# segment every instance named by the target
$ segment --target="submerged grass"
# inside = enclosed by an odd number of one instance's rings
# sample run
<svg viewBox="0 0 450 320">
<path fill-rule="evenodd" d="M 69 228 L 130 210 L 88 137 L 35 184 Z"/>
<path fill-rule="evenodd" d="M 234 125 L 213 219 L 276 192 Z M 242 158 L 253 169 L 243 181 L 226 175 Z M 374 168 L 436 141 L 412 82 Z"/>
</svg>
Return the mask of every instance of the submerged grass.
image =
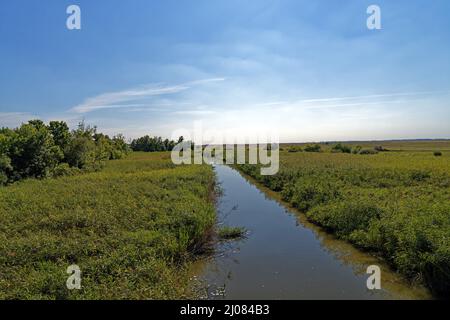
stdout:
<svg viewBox="0 0 450 320">
<path fill-rule="evenodd" d="M 134 153 L 126 159 L 109 162 L 106 168 L 100 172 L 40 181 L 34 180 L 23 181 L 12 186 L 0 188 L 0 299 L 170 299 L 190 297 L 188 268 L 190 263 L 208 242 L 215 222 L 215 211 L 211 196 L 214 189 L 214 173 L 209 166 L 175 166 L 170 162 L 170 153 Z M 66 289 L 67 267 L 72 264 L 78 265 L 82 273 L 82 290 L 70 290 Z"/>
<path fill-rule="evenodd" d="M 392 151 L 371 155 L 331 153 L 327 145 L 322 145 L 323 153 L 290 152 L 288 148 L 280 153 L 280 171 L 275 176 L 262 176 L 258 165 L 239 165 L 237 168 L 271 189 L 281 193 L 283 199 L 305 213 L 309 220 L 359 247 L 384 257 L 392 266 L 411 279 L 423 281 L 437 296 L 450 297 L 450 161 L 449 142 L 419 141 L 421 142 L 393 142 L 388 148 Z M 437 157 L 430 151 L 438 148 L 443 151 L 441 156 Z"/>
<path fill-rule="evenodd" d="M 218 229 L 217 233 L 220 240 L 236 240 L 245 237 L 246 230 L 242 227 L 235 227 L 225 226 Z"/>
</svg>

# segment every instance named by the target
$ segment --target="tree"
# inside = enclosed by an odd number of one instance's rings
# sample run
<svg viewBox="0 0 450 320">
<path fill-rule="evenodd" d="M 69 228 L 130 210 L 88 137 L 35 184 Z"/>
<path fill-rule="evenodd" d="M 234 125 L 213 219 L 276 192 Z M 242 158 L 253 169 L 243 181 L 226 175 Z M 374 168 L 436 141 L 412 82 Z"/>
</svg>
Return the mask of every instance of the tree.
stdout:
<svg viewBox="0 0 450 320">
<path fill-rule="evenodd" d="M 9 151 L 11 146 L 11 138 L 14 133 L 12 130 L 3 127 L 0 131 L 0 185 L 6 184 L 13 169 L 11 164 L 11 160 L 8 155 L 9 155 Z"/>
<path fill-rule="evenodd" d="M 112 140 L 109 136 L 97 132 L 96 127 L 86 126 L 83 121 L 71 133 L 66 123 L 62 121 L 51 121 L 48 126 L 41 120 L 31 120 L 27 124 L 23 124 L 17 129 L 0 128 L 0 185 L 30 177 L 37 178 L 62 175 L 77 172 L 81 169 L 96 169 L 106 160 L 123 158 L 128 152 L 129 148 L 122 135 L 115 136 Z"/>
<path fill-rule="evenodd" d="M 32 120 L 15 130 L 15 134 L 11 143 L 11 147 L 9 151 L 9 156 L 11 160 L 11 164 L 13 168 L 13 180 L 16 180 L 28 177 L 35 177 L 40 178 L 48 176 L 51 172 L 62 159 L 63 155 L 62 151 L 59 147 L 55 145 L 53 138 L 49 129 L 39 120 Z"/>
<path fill-rule="evenodd" d="M 110 159 L 120 159 L 127 155 L 130 151 L 130 148 L 126 142 L 125 137 L 121 134 L 117 134 L 119 135 L 114 136 L 112 140 L 113 147 Z"/>
<path fill-rule="evenodd" d="M 96 144 L 94 138 L 95 133 L 96 135 L 96 127 L 85 126 L 84 122 L 80 122 L 76 130 L 72 132 L 70 141 L 64 152 L 65 154 L 65 158 L 70 166 L 79 168 L 81 169 L 93 164 L 94 164 L 97 158 L 96 149 Z"/>
<path fill-rule="evenodd" d="M 131 145 L 131 149 L 134 151 L 155 152 L 158 151 L 172 151 L 176 144 L 182 142 L 184 140 L 182 136 L 179 138 L 177 143 L 175 141 L 167 139 L 163 140 L 162 137 L 150 137 L 149 135 L 145 135 L 145 136 L 132 140 Z"/>
<path fill-rule="evenodd" d="M 67 147 L 70 142 L 70 133 L 68 125 L 63 121 L 51 121 L 48 127 L 53 137 L 55 144 L 61 148 L 61 150 L 63 150 Z"/>
</svg>

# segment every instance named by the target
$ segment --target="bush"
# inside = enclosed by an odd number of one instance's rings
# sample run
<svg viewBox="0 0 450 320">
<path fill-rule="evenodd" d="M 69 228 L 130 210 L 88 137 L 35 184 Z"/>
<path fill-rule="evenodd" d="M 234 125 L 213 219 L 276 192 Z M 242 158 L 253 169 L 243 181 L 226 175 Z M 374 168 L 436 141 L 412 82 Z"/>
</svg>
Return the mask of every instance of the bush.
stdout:
<svg viewBox="0 0 450 320">
<path fill-rule="evenodd" d="M 367 230 L 372 219 L 376 219 L 380 217 L 382 213 L 382 210 L 374 205 L 360 201 L 353 202 L 341 203 L 330 206 L 322 206 L 316 209 L 312 209 L 307 215 L 311 220 L 326 228 L 334 231 L 340 237 L 348 239 L 354 231 L 367 231 Z"/>
<path fill-rule="evenodd" d="M 79 169 L 75 167 L 69 167 L 71 166 L 67 163 L 61 163 L 53 170 L 52 175 L 53 177 L 70 176 L 77 174 L 80 172 L 80 169 Z"/>
<path fill-rule="evenodd" d="M 339 143 L 332 148 L 332 152 L 338 152 L 347 153 L 351 153 L 351 147 L 349 147 L 340 143 Z"/>
<path fill-rule="evenodd" d="M 434 156 L 442 156 L 442 152 L 438 151 L 436 151 L 432 154 L 434 154 Z"/>
<path fill-rule="evenodd" d="M 6 155 L 0 155 L 0 185 L 6 184 L 8 181 L 8 173 L 12 170 L 11 161 Z"/>
<path fill-rule="evenodd" d="M 302 211 L 306 211 L 313 207 L 317 205 L 322 204 L 339 197 L 339 193 L 337 187 L 325 181 L 320 180 L 312 178 L 306 180 L 300 179 L 293 185 L 289 185 L 290 190 L 284 190 L 283 196 L 286 200 L 290 201 L 292 205 Z"/>
<path fill-rule="evenodd" d="M 301 147 L 294 146 L 290 146 L 288 149 L 289 154 L 290 153 L 301 152 L 303 151 Z"/>
<path fill-rule="evenodd" d="M 375 146 L 374 149 L 375 151 L 382 152 L 389 151 L 389 150 L 381 146 Z"/>
<path fill-rule="evenodd" d="M 95 163 L 97 154 L 95 142 L 88 137 L 82 136 L 74 136 L 71 140 L 68 146 L 65 150 L 65 158 L 68 164 L 72 167 L 83 168 L 89 165 Z"/>
<path fill-rule="evenodd" d="M 352 151 L 353 154 L 357 154 L 360 153 L 361 149 L 362 151 L 362 147 L 361 146 L 357 146 L 353 148 Z"/>
<path fill-rule="evenodd" d="M 431 175 L 429 172 L 425 171 L 417 170 L 413 170 L 410 174 L 411 181 L 412 180 L 419 182 L 424 181 L 432 176 Z"/>
<path fill-rule="evenodd" d="M 313 145 L 309 145 L 304 148 L 304 151 L 309 152 L 321 152 L 321 146 L 317 144 Z"/>
<path fill-rule="evenodd" d="M 359 154 L 364 155 L 371 155 L 378 154 L 378 151 L 370 149 L 364 149 L 360 151 Z"/>
<path fill-rule="evenodd" d="M 12 140 L 8 156 L 11 160 L 11 166 L 13 167 L 12 180 L 18 180 L 29 177 L 43 178 L 48 176 L 50 173 L 63 158 L 63 154 L 61 149 L 55 145 L 53 138 L 49 129 L 44 125 L 42 121 L 34 120 L 16 129 Z"/>
</svg>

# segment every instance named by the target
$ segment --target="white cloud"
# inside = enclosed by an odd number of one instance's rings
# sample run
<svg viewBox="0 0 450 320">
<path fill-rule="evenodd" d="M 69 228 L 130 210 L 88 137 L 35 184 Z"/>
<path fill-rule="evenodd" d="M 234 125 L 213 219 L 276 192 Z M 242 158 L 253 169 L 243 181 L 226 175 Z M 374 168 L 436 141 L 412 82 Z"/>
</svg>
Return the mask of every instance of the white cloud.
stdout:
<svg viewBox="0 0 450 320">
<path fill-rule="evenodd" d="M 391 97 L 414 96 L 427 95 L 441 93 L 449 93 L 446 91 L 424 91 L 422 92 L 407 92 L 395 93 L 381 94 L 365 95 L 359 96 L 339 97 L 323 98 L 311 99 L 307 99 L 298 101 L 304 103 L 317 102 L 332 102 L 337 101 L 354 100 L 369 99 L 386 98 Z"/>
<path fill-rule="evenodd" d="M 194 86 L 225 80 L 224 78 L 212 78 L 208 79 L 205 79 L 193 81 L 178 85 L 166 86 L 159 84 L 152 84 L 143 86 L 136 88 L 121 91 L 105 93 L 86 99 L 83 103 L 72 108 L 70 111 L 77 113 L 87 113 L 98 110 L 105 109 L 131 108 L 142 107 L 142 104 L 119 104 L 124 102 L 139 101 L 154 96 L 168 95 L 178 93 L 189 89 Z"/>
<path fill-rule="evenodd" d="M 24 112 L 0 112 L 0 127 L 16 127 L 20 125 L 20 124 L 28 121 L 32 119 L 38 118 L 38 117 L 30 113 Z"/>
</svg>

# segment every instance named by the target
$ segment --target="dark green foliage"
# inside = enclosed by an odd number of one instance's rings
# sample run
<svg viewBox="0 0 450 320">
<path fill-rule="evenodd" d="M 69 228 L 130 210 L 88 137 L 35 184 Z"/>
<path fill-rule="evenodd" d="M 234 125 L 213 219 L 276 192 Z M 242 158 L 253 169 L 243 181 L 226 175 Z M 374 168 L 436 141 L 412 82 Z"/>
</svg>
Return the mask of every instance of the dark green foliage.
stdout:
<svg viewBox="0 0 450 320">
<path fill-rule="evenodd" d="M 51 121 L 48 126 L 41 120 L 32 120 L 14 129 L 4 128 L 0 130 L 0 185 L 28 178 L 43 178 L 51 176 L 60 176 L 67 172 L 74 173 L 78 170 L 67 170 L 68 166 L 80 169 L 95 169 L 100 168 L 102 163 L 107 160 L 121 158 L 128 153 L 128 147 L 121 135 L 117 136 L 112 139 L 105 135 L 96 132 L 96 128 L 87 126 L 82 123 L 71 133 L 66 123 L 61 121 Z"/>
<path fill-rule="evenodd" d="M 361 146 L 356 146 L 352 149 L 352 153 L 355 154 L 361 153 L 359 152 L 363 149 L 362 148 Z"/>
<path fill-rule="evenodd" d="M 11 172 L 13 168 L 12 169 L 11 163 L 11 159 L 7 156 L 4 154 L 0 154 L 0 185 L 5 184 L 8 182 L 8 178 L 9 172 Z"/>
<path fill-rule="evenodd" d="M 430 178 L 431 174 L 427 171 L 419 170 L 413 170 L 410 175 L 411 179 L 418 182 L 424 181 L 429 178 Z"/>
<path fill-rule="evenodd" d="M 52 173 L 53 178 L 54 177 L 69 176 L 74 175 L 80 173 L 81 170 L 80 169 L 76 167 L 72 167 L 67 163 L 60 163 L 60 164 L 56 166 Z"/>
<path fill-rule="evenodd" d="M 51 121 L 49 124 L 48 128 L 52 134 L 55 145 L 56 145 L 62 150 L 63 150 L 68 146 L 70 142 L 71 136 L 68 125 L 65 122 L 61 121 Z"/>
<path fill-rule="evenodd" d="M 352 150 L 351 147 L 349 147 L 340 143 L 338 143 L 332 148 L 332 152 L 338 152 L 347 153 L 351 153 Z"/>
<path fill-rule="evenodd" d="M 10 175 L 12 181 L 18 180 L 29 177 L 43 178 L 49 176 L 51 172 L 63 158 L 63 152 L 54 142 L 51 132 L 41 120 L 34 120 L 14 130 L 8 153 L 13 170 Z"/>
<path fill-rule="evenodd" d="M 164 151 L 172 151 L 176 144 L 180 143 L 185 140 L 182 136 L 178 139 L 178 143 L 172 140 L 166 139 L 164 140 L 160 137 L 151 137 L 148 135 L 135 139 L 131 143 L 131 149 L 134 151 L 155 152 Z"/>
<path fill-rule="evenodd" d="M 318 144 L 314 144 L 316 145 L 309 145 L 304 148 L 304 151 L 309 152 L 321 152 L 321 146 Z"/>
<path fill-rule="evenodd" d="M 360 151 L 359 154 L 364 155 L 371 155 L 378 154 L 378 151 L 370 149 L 364 149 Z"/>
<path fill-rule="evenodd" d="M 300 152 L 302 152 L 303 151 L 301 147 L 294 146 L 290 146 L 287 151 L 291 153 Z"/>
<path fill-rule="evenodd" d="M 0 185 L 7 183 L 9 178 L 8 177 L 13 169 L 11 164 L 11 160 L 8 155 L 9 155 L 9 151 L 11 147 L 11 144 L 13 132 L 10 130 L 3 127 L 0 131 Z"/>
<path fill-rule="evenodd" d="M 376 146 L 375 145 L 374 150 L 379 152 L 383 152 L 390 151 L 382 146 Z"/>
</svg>

